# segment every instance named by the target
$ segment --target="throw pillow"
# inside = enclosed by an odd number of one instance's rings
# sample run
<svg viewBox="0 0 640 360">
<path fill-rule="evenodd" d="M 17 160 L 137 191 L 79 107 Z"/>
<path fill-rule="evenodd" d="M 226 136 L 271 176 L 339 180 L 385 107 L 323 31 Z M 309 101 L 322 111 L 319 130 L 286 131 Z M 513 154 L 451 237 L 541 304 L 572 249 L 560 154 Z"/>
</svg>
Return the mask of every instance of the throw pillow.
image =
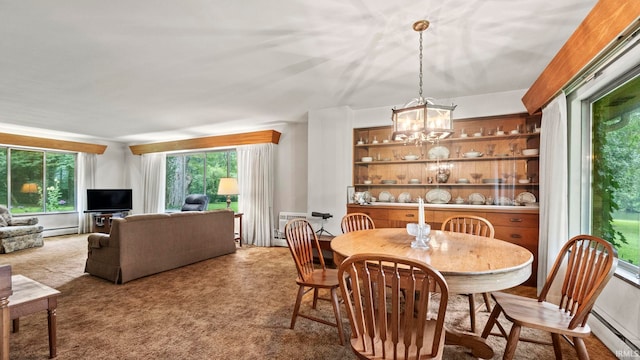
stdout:
<svg viewBox="0 0 640 360">
<path fill-rule="evenodd" d="M 8 226 L 11 222 L 11 215 L 8 209 L 4 206 L 0 205 L 0 226 Z"/>
</svg>

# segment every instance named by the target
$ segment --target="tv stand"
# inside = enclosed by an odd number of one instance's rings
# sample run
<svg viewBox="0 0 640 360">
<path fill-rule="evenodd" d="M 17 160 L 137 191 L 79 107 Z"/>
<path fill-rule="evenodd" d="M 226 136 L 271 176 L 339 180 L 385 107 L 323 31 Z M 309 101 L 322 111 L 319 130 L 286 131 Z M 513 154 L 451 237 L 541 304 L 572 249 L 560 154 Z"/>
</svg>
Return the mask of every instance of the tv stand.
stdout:
<svg viewBox="0 0 640 360">
<path fill-rule="evenodd" d="M 125 212 L 103 213 L 92 213 L 91 232 L 96 233 L 104 233 L 108 234 L 110 233 L 112 218 L 122 218 L 126 216 L 128 212 L 124 211 Z"/>
</svg>

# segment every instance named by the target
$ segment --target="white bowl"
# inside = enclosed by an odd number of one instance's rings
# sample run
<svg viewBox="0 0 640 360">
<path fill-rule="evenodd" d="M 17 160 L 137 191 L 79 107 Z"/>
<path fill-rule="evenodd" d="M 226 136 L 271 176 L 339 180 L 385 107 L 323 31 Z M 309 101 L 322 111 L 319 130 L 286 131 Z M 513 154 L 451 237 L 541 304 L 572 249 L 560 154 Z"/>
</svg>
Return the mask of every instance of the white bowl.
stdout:
<svg viewBox="0 0 640 360">
<path fill-rule="evenodd" d="M 505 135 L 505 132 L 503 131 L 498 131 L 497 130 L 496 135 Z"/>
<path fill-rule="evenodd" d="M 538 155 L 539 153 L 539 149 L 523 149 L 522 152 L 523 155 Z"/>
<path fill-rule="evenodd" d="M 418 156 L 416 155 L 406 155 L 402 158 L 404 158 L 404 160 L 417 160 L 418 158 Z"/>
<path fill-rule="evenodd" d="M 364 162 L 371 162 L 373 161 L 373 157 L 362 157 L 361 161 Z"/>
<path fill-rule="evenodd" d="M 521 184 L 527 184 L 531 181 L 528 179 L 520 179 L 517 181 Z"/>
<path fill-rule="evenodd" d="M 477 151 L 469 151 L 471 152 L 466 152 L 463 154 L 465 158 L 466 157 L 478 157 L 482 156 L 482 153 Z"/>
<path fill-rule="evenodd" d="M 420 180 L 416 178 L 412 179 L 410 179 L 409 182 L 411 184 L 420 184 Z"/>
<path fill-rule="evenodd" d="M 367 185 L 372 184 L 372 181 L 370 180 L 364 180 L 363 183 Z"/>
<path fill-rule="evenodd" d="M 517 129 L 511 130 L 510 134 L 511 133 L 512 134 L 519 134 L 519 131 Z"/>
</svg>

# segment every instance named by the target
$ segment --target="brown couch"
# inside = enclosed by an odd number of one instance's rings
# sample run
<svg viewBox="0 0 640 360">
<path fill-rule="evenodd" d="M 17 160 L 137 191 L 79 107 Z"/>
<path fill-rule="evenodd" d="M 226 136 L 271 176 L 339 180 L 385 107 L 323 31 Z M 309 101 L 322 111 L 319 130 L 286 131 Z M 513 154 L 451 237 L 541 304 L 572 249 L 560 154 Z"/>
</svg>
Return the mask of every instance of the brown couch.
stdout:
<svg viewBox="0 0 640 360">
<path fill-rule="evenodd" d="M 110 234 L 91 234 L 88 238 L 88 256 L 84 272 L 118 283 L 124 283 L 138 278 L 172 269 L 218 256 L 235 252 L 234 229 L 234 212 L 227 210 L 217 210 L 215 211 L 201 211 L 164 214 L 151 214 L 131 215 L 121 219 L 117 218 L 112 220 Z"/>
</svg>

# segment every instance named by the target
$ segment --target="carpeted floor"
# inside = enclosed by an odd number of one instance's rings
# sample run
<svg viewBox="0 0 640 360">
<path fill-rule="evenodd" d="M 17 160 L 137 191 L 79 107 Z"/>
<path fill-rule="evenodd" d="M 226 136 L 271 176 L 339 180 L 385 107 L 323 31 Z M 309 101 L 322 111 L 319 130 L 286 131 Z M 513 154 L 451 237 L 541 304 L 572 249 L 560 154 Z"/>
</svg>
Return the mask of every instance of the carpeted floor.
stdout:
<svg viewBox="0 0 640 360">
<path fill-rule="evenodd" d="M 62 291 L 58 305 L 58 359 L 356 359 L 349 347 L 339 345 L 336 329 L 300 318 L 294 330 L 288 329 L 297 289 L 295 267 L 287 248 L 242 247 L 235 253 L 119 285 L 83 273 L 86 256 L 86 235 L 46 238 L 44 247 L 0 255 L 0 263 L 12 265 L 14 274 L 22 274 Z M 47 359 L 48 351 L 46 312 L 21 318 L 20 333 L 10 335 L 11 359 Z M 467 328 L 466 298 L 454 297 L 449 303 L 447 317 L 448 326 Z M 552 347 L 520 343 L 516 353 L 516 359 L 553 359 Z M 596 338 L 591 337 L 587 344 L 591 357 L 598 359 L 616 359 Z M 444 359 L 472 359 L 462 347 L 446 346 Z M 489 342 L 496 352 L 496 359 L 501 358 L 505 340 L 490 336 Z M 321 301 L 319 312 L 332 318 L 331 304 Z M 578 358 L 567 344 L 563 350 L 565 360 Z M 488 313 L 482 312 L 478 323 L 485 324 Z M 542 338 L 545 334 L 533 333 L 527 335 Z M 345 317 L 344 330 L 348 333 L 349 327 Z"/>
</svg>

